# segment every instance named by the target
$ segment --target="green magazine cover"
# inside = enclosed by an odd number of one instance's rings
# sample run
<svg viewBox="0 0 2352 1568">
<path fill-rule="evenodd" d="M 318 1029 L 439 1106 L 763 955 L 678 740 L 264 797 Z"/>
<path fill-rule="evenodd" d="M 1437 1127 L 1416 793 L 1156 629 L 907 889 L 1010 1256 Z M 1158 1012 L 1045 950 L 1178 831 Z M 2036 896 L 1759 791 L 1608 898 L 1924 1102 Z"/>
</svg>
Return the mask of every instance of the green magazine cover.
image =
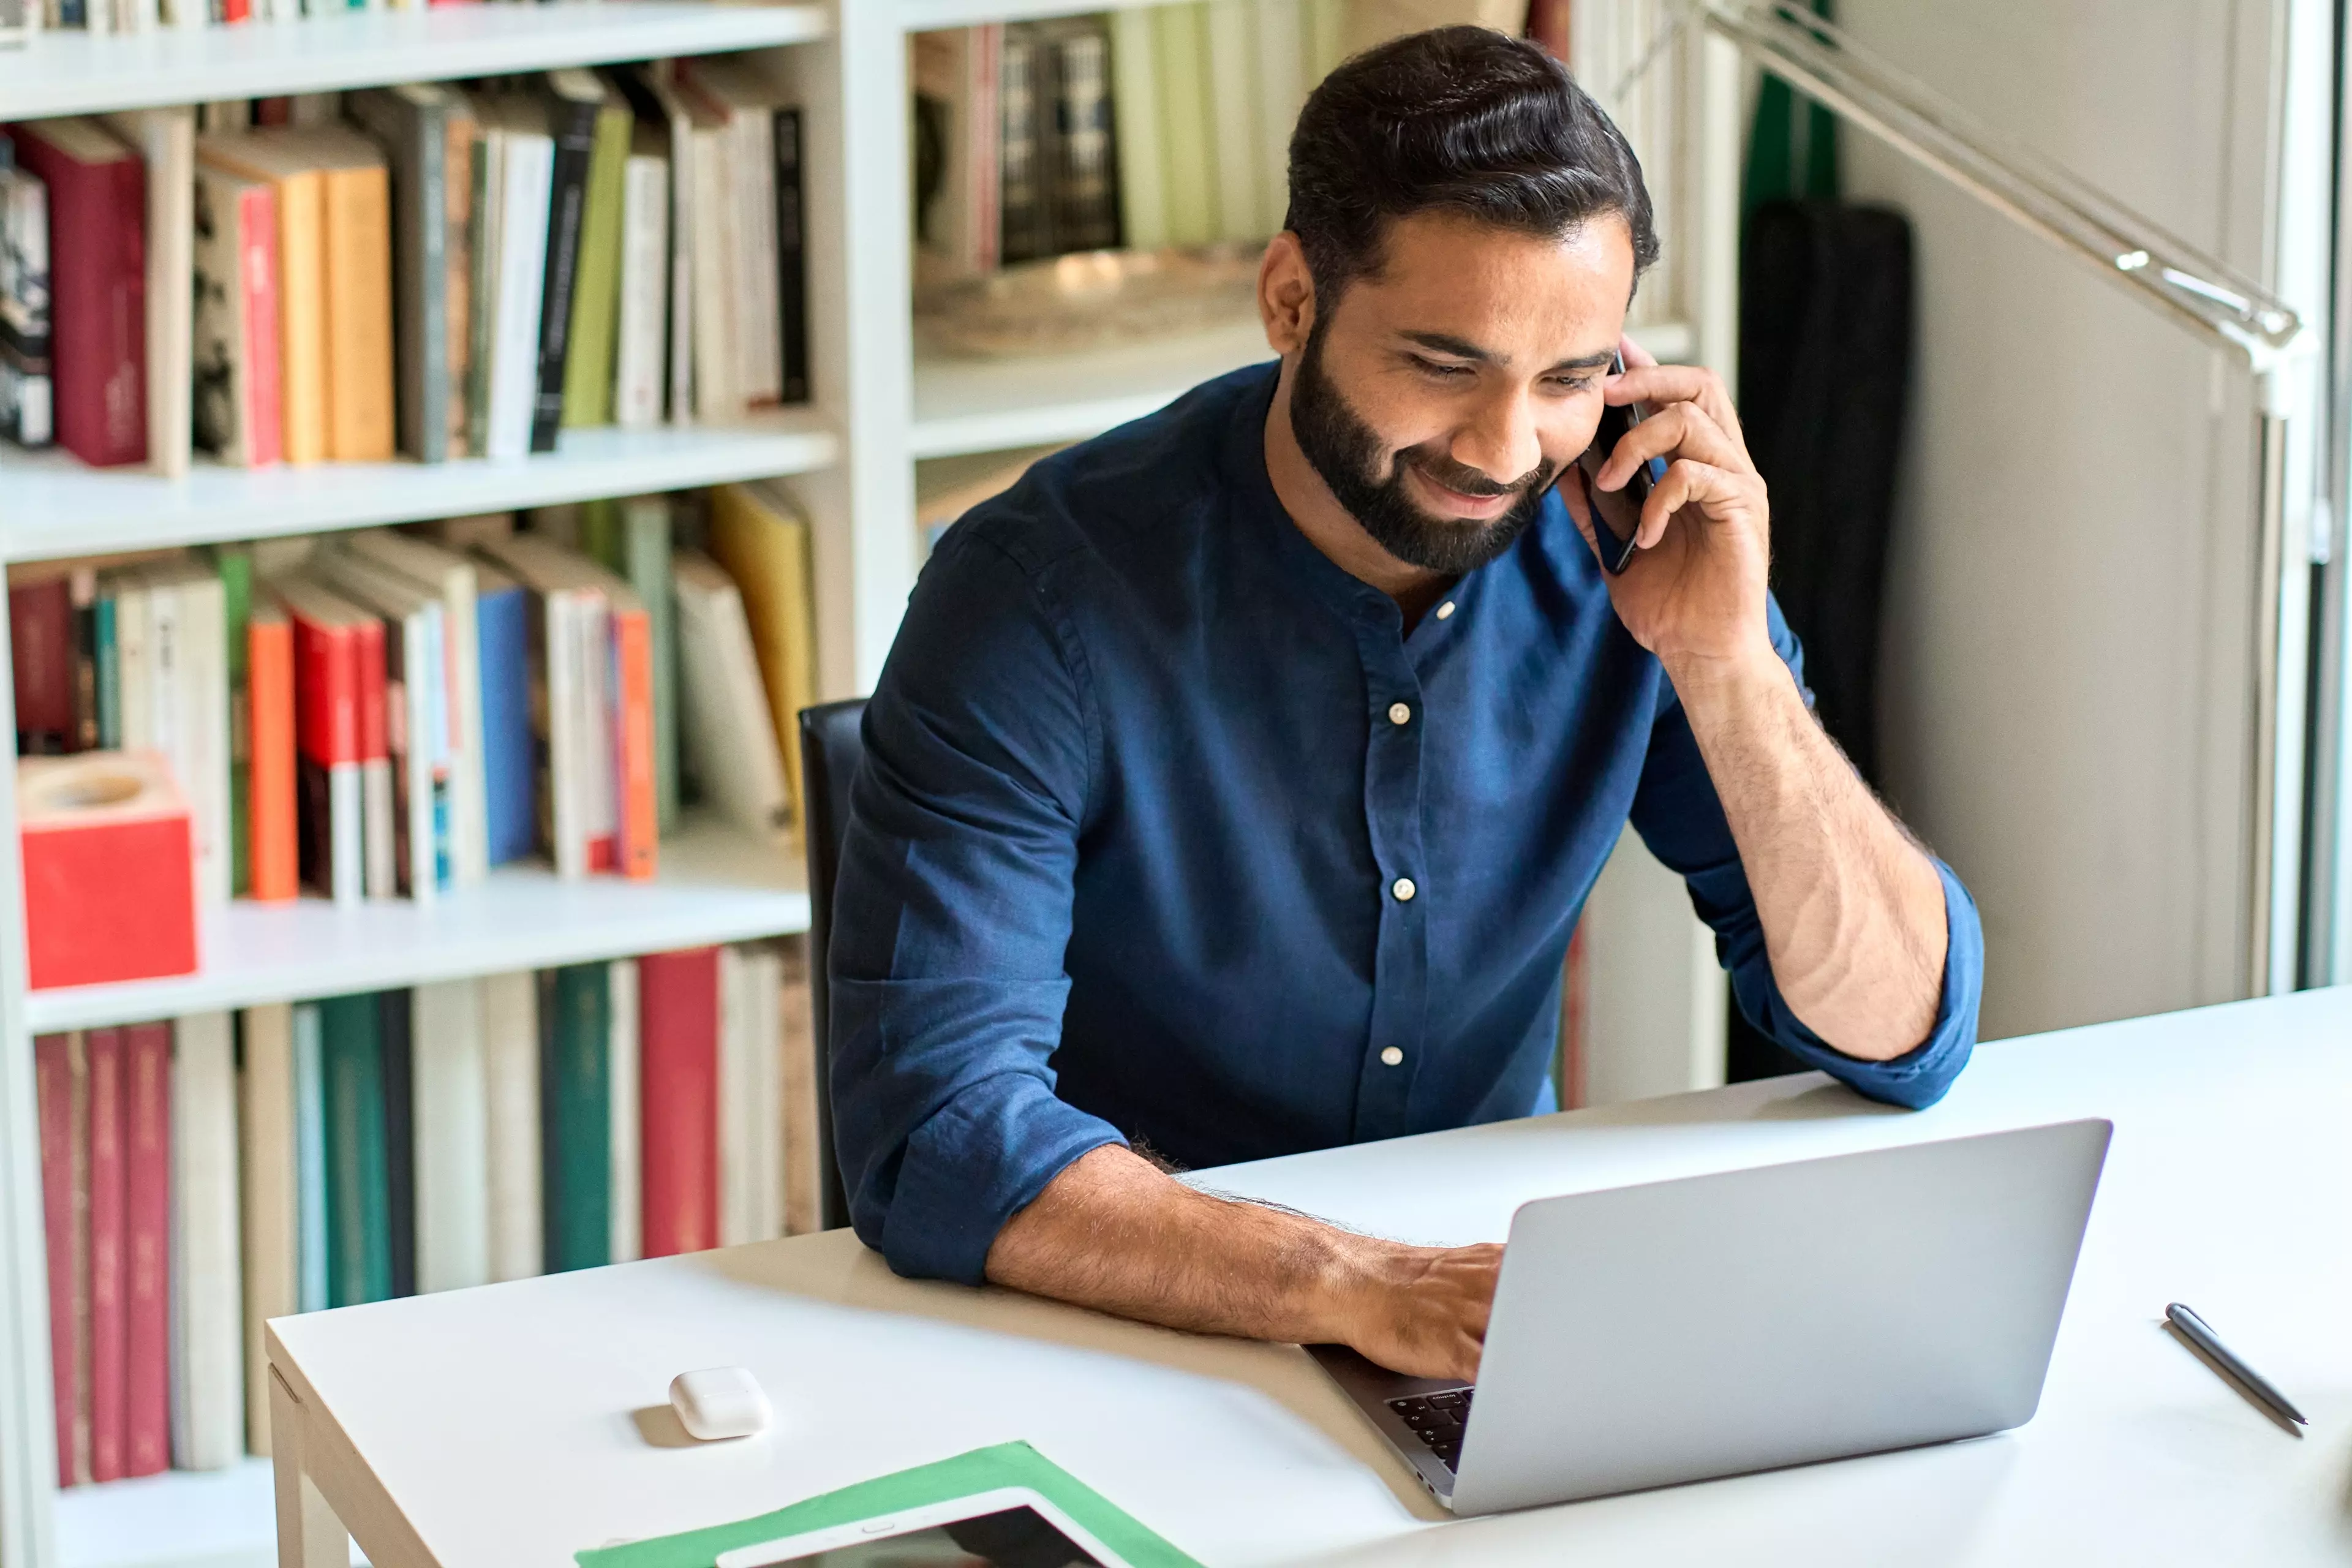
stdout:
<svg viewBox="0 0 2352 1568">
<path fill-rule="evenodd" d="M 580 1568 L 712 1568 L 720 1552 L 1011 1487 L 1030 1488 L 1137 1568 L 1200 1568 L 1199 1564 L 1025 1443 L 1016 1441 L 979 1449 L 943 1460 L 853 1485 L 756 1517 L 655 1539 L 584 1550 L 574 1554 Z"/>
</svg>

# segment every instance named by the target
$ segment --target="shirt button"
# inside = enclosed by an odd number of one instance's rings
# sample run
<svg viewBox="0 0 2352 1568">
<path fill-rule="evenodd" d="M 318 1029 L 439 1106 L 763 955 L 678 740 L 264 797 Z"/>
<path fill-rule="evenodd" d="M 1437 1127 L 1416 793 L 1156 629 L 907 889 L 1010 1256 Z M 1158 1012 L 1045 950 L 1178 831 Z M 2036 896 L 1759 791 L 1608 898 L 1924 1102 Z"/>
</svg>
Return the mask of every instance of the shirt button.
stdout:
<svg viewBox="0 0 2352 1568">
<path fill-rule="evenodd" d="M 1404 1058 L 1404 1052 L 1398 1047 L 1391 1046 L 1383 1049 L 1380 1054 L 1380 1059 L 1385 1066 L 1395 1067 L 1401 1065 Z"/>
<path fill-rule="evenodd" d="M 1444 620 L 1450 618 L 1455 611 L 1455 603 L 1448 599 L 1438 606 L 1435 612 L 1436 617 L 1440 620 Z"/>
<path fill-rule="evenodd" d="M 1388 717 L 1392 725 L 1402 726 L 1409 722 L 1412 716 L 1412 710 L 1408 704 L 1400 701 L 1391 704 L 1388 710 Z"/>
<path fill-rule="evenodd" d="M 1399 878 L 1392 883 L 1391 893 L 1399 902 L 1409 902 L 1416 896 L 1417 889 L 1413 881 L 1408 878 Z"/>
</svg>

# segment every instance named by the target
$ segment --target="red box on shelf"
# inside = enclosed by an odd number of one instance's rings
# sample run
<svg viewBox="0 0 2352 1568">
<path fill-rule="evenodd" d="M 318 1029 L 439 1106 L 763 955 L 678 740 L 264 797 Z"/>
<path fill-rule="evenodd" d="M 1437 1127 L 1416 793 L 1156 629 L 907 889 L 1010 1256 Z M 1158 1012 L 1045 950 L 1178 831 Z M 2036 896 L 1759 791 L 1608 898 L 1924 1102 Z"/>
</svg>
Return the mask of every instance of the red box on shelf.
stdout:
<svg viewBox="0 0 2352 1568">
<path fill-rule="evenodd" d="M 19 759 L 17 778 L 29 986 L 37 989 L 191 973 L 198 965 L 190 811 L 160 756 L 141 752 L 86 752 L 74 755 Z"/>
</svg>

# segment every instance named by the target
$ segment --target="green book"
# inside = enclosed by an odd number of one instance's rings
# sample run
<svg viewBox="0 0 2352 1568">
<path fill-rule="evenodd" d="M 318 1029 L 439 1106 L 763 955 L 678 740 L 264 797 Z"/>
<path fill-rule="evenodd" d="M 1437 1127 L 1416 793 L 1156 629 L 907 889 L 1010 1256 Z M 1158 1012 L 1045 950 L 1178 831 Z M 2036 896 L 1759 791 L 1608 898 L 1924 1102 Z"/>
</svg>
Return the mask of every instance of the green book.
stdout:
<svg viewBox="0 0 2352 1568">
<path fill-rule="evenodd" d="M 550 1273 L 604 1265 L 611 1260 L 611 1192 L 608 964 L 598 963 L 568 966 L 540 973 L 541 1079 L 544 1268 Z"/>
<path fill-rule="evenodd" d="M 614 574 L 625 574 L 626 559 L 621 502 L 615 498 L 596 498 L 581 503 L 579 513 L 579 549 Z"/>
<path fill-rule="evenodd" d="M 1218 237 L 1214 151 L 1208 66 L 1207 8 L 1202 4 L 1167 5 L 1153 10 L 1160 69 L 1160 136 L 1167 243 L 1178 245 L 1202 245 Z"/>
<path fill-rule="evenodd" d="M 387 1300 L 392 1292 L 391 1228 L 380 1005 L 373 993 L 326 998 L 318 1003 L 324 1106 L 329 1303 L 337 1307 Z"/>
<path fill-rule="evenodd" d="M 658 829 L 665 836 L 675 828 L 679 812 L 679 731 L 677 704 L 677 616 L 672 580 L 672 508 L 667 495 L 633 497 L 620 503 L 624 527 L 623 561 L 614 563 L 646 606 L 650 627 L 654 739 Z"/>
<path fill-rule="evenodd" d="M 562 426 L 600 426 L 613 423 L 614 369 L 617 337 L 625 168 L 635 121 L 625 101 L 607 86 L 604 106 L 597 111 L 590 158 L 562 394 Z"/>
<path fill-rule="evenodd" d="M 117 750 L 121 746 L 120 659 L 116 631 L 116 601 L 113 590 L 101 576 L 93 616 L 94 662 L 100 749 Z"/>
<path fill-rule="evenodd" d="M 248 653 L 248 629 L 252 588 L 252 563 L 249 550 L 244 545 L 215 546 L 211 555 L 223 585 L 226 668 L 229 695 L 231 876 L 233 896 L 245 897 L 250 892 L 249 808 L 251 749 Z"/>
</svg>

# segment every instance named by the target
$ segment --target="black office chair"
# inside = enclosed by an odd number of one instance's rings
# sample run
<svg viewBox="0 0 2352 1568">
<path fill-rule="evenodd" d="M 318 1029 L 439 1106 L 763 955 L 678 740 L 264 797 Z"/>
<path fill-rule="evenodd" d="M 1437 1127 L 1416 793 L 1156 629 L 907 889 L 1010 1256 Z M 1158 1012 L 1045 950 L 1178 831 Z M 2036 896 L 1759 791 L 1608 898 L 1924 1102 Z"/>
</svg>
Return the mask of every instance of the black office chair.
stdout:
<svg viewBox="0 0 2352 1568">
<path fill-rule="evenodd" d="M 828 1229 L 849 1224 L 846 1196 L 835 1152 L 831 1086 L 827 958 L 834 896 L 849 810 L 850 792 L 862 759 L 861 718 L 866 700 L 856 699 L 815 706 L 799 711 L 805 822 L 803 826 L 811 909 L 809 938 L 812 1007 L 818 1098 L 819 1153 L 823 1180 L 820 1223 Z"/>
</svg>

